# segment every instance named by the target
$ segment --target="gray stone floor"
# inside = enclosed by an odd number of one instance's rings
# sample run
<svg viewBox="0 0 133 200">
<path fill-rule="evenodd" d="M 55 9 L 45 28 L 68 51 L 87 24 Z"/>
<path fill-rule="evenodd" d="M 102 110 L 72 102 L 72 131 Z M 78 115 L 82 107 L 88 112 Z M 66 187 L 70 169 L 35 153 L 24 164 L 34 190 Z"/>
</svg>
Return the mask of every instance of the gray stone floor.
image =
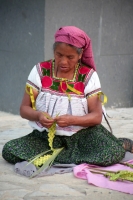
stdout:
<svg viewBox="0 0 133 200">
<path fill-rule="evenodd" d="M 7 163 L 0 155 L 0 200 L 45 200 L 43 199 L 50 200 L 84 200 L 90 199 L 92 200 L 96 199 L 103 200 L 119 200 L 117 199 L 126 200 L 133 200 L 133 195 L 118 192 L 107 189 L 100 188 L 90 185 L 88 185 L 86 180 L 77 179 L 73 175 L 73 173 L 69 173 L 63 174 L 30 179 L 26 177 L 19 175 L 14 172 L 14 165 Z M 0 112 L 0 150 L 2 150 L 4 143 L 12 139 L 20 137 L 29 133 L 31 129 L 28 124 L 27 120 L 23 119 L 19 116 L 10 114 L 8 113 Z M 122 109 L 107 109 L 107 113 L 112 118 L 108 118 L 108 119 L 113 129 L 113 133 L 118 137 L 127 137 L 133 139 L 133 108 L 124 108 Z M 104 120 L 103 124 L 108 128 Z"/>
</svg>

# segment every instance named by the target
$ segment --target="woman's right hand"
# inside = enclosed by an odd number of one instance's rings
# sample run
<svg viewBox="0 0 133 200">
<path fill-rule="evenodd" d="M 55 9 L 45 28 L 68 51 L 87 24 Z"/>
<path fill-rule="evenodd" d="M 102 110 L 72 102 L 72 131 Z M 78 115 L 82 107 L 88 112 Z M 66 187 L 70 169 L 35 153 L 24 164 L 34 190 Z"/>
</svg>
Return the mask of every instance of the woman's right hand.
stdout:
<svg viewBox="0 0 133 200">
<path fill-rule="evenodd" d="M 39 123 L 44 127 L 48 129 L 52 126 L 55 121 L 54 122 L 54 118 L 53 120 L 49 114 L 44 112 L 40 112 L 38 118 Z"/>
</svg>

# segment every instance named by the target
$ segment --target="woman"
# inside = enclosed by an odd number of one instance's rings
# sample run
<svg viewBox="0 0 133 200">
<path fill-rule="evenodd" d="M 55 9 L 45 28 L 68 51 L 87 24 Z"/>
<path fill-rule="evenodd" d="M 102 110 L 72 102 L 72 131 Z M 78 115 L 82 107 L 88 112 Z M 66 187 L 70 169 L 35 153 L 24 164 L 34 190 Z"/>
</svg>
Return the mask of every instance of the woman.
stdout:
<svg viewBox="0 0 133 200">
<path fill-rule="evenodd" d="M 20 108 L 20 114 L 23 118 L 28 119 L 30 124 L 33 129 L 33 132 L 23 137 L 7 142 L 3 149 L 3 158 L 11 163 L 15 163 L 27 160 L 40 153 L 50 149 L 48 142 L 48 129 L 56 122 L 56 132 L 53 144 L 54 148 L 58 148 L 65 147 L 56 158 L 55 163 L 73 163 L 78 164 L 83 163 L 87 163 L 105 166 L 111 165 L 120 162 L 123 158 L 126 151 L 133 152 L 131 140 L 122 138 L 118 139 L 101 125 L 102 117 L 102 106 L 98 96 L 101 94 L 101 85 L 96 70 L 92 50 L 91 41 L 85 32 L 76 27 L 70 26 L 62 27 L 55 33 L 55 42 L 53 47 L 54 53 L 54 60 L 42 62 L 34 66 L 28 78 L 26 85 L 26 90 Z"/>
</svg>

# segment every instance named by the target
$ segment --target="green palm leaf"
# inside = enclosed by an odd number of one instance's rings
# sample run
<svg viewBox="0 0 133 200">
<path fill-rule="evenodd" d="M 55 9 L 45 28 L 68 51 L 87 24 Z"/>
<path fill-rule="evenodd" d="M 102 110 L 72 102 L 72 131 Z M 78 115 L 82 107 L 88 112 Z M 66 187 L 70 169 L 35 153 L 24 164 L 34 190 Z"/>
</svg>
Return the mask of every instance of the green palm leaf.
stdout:
<svg viewBox="0 0 133 200">
<path fill-rule="evenodd" d="M 49 160 L 46 160 L 42 167 L 31 175 L 30 178 L 32 178 L 36 176 L 44 170 L 48 170 L 51 166 L 53 162 L 57 156 L 63 149 L 64 148 L 59 148 L 61 149 L 56 149 L 53 153 L 50 158 L 47 159 Z"/>
</svg>

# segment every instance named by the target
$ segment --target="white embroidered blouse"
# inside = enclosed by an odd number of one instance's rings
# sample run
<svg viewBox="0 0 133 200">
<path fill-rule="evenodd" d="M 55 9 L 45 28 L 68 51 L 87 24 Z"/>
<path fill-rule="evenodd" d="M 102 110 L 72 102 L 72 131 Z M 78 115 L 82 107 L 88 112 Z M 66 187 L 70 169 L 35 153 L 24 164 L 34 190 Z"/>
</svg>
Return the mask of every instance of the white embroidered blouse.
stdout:
<svg viewBox="0 0 133 200">
<path fill-rule="evenodd" d="M 99 79 L 97 72 L 92 69 L 85 66 L 79 66 L 75 79 L 76 80 L 68 80 L 67 83 L 63 81 L 61 85 L 61 80 L 60 80 L 54 76 L 52 61 L 47 61 L 45 62 L 39 63 L 33 67 L 28 77 L 27 83 L 26 84 L 35 89 L 38 90 L 39 93 L 36 100 L 36 110 L 42 111 L 43 112 L 47 112 L 51 117 L 55 117 L 57 114 L 61 115 L 70 114 L 68 115 L 81 116 L 85 115 L 89 112 L 87 102 L 87 98 L 100 92 L 101 92 L 101 87 Z M 84 128 L 84 127 L 79 126 L 59 127 L 57 124 L 56 129 L 56 135 L 61 135 L 70 136 L 77 132 L 78 131 Z M 44 127 L 38 122 L 33 121 L 29 121 L 30 126 L 34 129 L 36 129 L 41 132 L 45 130 L 47 131 L 48 130 Z M 67 85 L 69 85 L 73 88 L 81 92 L 79 93 L 81 94 L 77 94 L 67 88 Z M 69 101 L 68 94 L 72 97 Z"/>
</svg>

